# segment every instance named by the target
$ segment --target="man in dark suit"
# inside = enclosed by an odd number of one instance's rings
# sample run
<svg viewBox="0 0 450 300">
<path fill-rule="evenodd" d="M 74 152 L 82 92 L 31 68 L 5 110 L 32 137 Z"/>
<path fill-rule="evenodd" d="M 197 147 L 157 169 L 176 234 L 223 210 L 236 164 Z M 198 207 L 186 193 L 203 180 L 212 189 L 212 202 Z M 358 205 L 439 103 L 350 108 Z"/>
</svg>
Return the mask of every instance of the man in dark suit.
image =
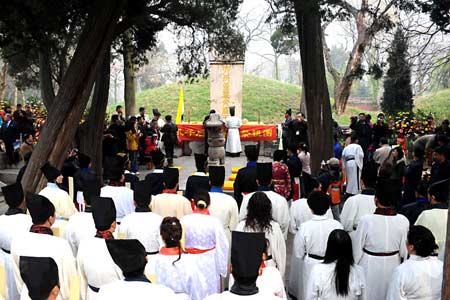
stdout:
<svg viewBox="0 0 450 300">
<path fill-rule="evenodd" d="M 12 119 L 11 114 L 6 114 L 4 122 L 1 127 L 0 132 L 0 140 L 4 143 L 8 161 L 8 164 L 11 165 L 16 164 L 17 160 L 14 154 L 15 153 L 14 148 L 14 143 L 19 142 L 19 132 L 17 128 L 16 124 Z"/>
<path fill-rule="evenodd" d="M 299 199 L 299 183 L 302 170 L 302 164 L 299 158 L 298 157 L 297 150 L 297 146 L 293 144 L 292 144 L 288 146 L 288 150 L 287 153 L 288 157 L 286 163 L 288 167 L 291 179 L 291 194 L 289 198 L 290 199 L 295 199 L 293 200 Z"/>
<path fill-rule="evenodd" d="M 246 145 L 245 148 L 245 154 L 247 158 L 247 165 L 243 168 L 238 171 L 234 184 L 234 197 L 237 203 L 240 208 L 243 198 L 243 193 L 246 194 L 256 191 L 258 187 L 256 181 L 256 163 L 258 159 L 258 150 L 256 145 Z"/>
<path fill-rule="evenodd" d="M 173 166 L 174 150 L 175 146 L 177 142 L 177 133 L 178 129 L 176 125 L 172 121 L 172 115 L 168 115 L 165 117 L 166 123 L 161 130 L 163 134 L 162 139 L 163 144 L 164 142 L 165 153 L 166 151 L 167 162 L 169 167 Z"/>
<path fill-rule="evenodd" d="M 201 190 L 208 191 L 210 187 L 209 184 L 209 178 L 206 174 L 206 163 L 207 159 L 206 155 L 202 154 L 194 154 L 197 172 L 187 178 L 186 187 L 184 196 L 189 200 L 193 199 L 196 193 Z"/>
</svg>

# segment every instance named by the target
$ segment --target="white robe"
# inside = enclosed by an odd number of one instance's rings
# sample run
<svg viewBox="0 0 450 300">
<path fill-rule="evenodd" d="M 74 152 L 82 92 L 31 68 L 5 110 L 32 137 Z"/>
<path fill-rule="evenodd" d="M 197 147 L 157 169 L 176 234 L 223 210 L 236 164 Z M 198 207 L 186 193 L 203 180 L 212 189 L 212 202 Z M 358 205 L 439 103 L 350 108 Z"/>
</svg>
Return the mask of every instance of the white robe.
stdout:
<svg viewBox="0 0 450 300">
<path fill-rule="evenodd" d="M 225 126 L 229 129 L 228 130 L 226 144 L 226 152 L 233 153 L 238 153 L 242 152 L 241 142 L 240 137 L 239 129 L 242 125 L 242 121 L 239 117 L 233 116 L 229 116 L 226 120 Z"/>
<path fill-rule="evenodd" d="M 160 231 L 160 226 L 162 222 L 163 218 L 155 213 L 149 212 L 135 212 L 130 214 L 123 218 L 119 229 L 119 233 L 122 233 L 124 239 L 136 239 L 140 241 L 145 248 L 147 253 L 158 252 L 161 246 Z"/>
<path fill-rule="evenodd" d="M 282 276 L 278 269 L 274 267 L 266 267 L 262 269 L 262 274 L 257 277 L 256 285 L 260 292 L 273 295 L 282 299 L 287 299 L 287 296 Z M 229 288 L 234 284 L 234 278 L 230 273 Z"/>
<path fill-rule="evenodd" d="M 197 261 L 198 257 L 192 254 L 182 254 L 180 260 L 178 255 L 166 255 L 159 254 L 151 256 L 145 269 L 145 275 L 150 278 L 154 275 L 157 283 L 168 287 L 178 294 L 180 293 L 189 295 L 189 298 L 193 300 L 202 300 L 206 297 L 208 288 L 204 278 L 198 267 L 199 262 Z"/>
<path fill-rule="evenodd" d="M 184 216 L 192 213 L 192 209 L 191 204 L 189 200 L 183 196 L 176 194 L 163 193 L 152 197 L 150 205 L 152 212 L 153 212 L 163 217 L 171 216 L 172 217 L 176 217 L 180 219 Z"/>
<path fill-rule="evenodd" d="M 289 232 L 295 235 L 300 228 L 301 224 L 312 219 L 314 215 L 313 214 L 307 202 L 307 198 L 302 198 L 295 201 L 293 201 L 290 207 L 290 215 Z M 333 215 L 331 209 L 328 209 L 326 215 L 328 219 L 333 219 Z"/>
<path fill-rule="evenodd" d="M 31 217 L 22 213 L 11 215 L 0 215 L 0 265 L 5 267 L 6 291 L 6 298 L 9 300 L 16 300 L 20 298 L 20 295 L 15 282 L 12 255 L 4 251 L 5 250 L 9 252 L 11 249 L 11 242 L 14 237 L 28 232 L 32 224 Z"/>
<path fill-rule="evenodd" d="M 300 274 L 304 274 L 296 279 L 297 287 L 288 291 L 293 295 L 300 299 L 306 295 L 306 289 L 310 274 L 313 266 L 323 261 L 307 256 L 311 254 L 323 257 L 325 255 L 329 234 L 336 229 L 342 229 L 342 225 L 337 221 L 333 219 L 328 219 L 327 216 L 320 216 L 314 215 L 312 219 L 301 224 L 300 229 L 295 235 L 293 247 L 293 255 L 299 260 L 291 260 L 291 268 L 298 268 Z M 294 265 L 295 262 L 300 262 L 300 265 Z"/>
<path fill-rule="evenodd" d="M 302 198 L 292 202 L 290 209 L 290 221 L 289 232 L 295 235 L 298 231 L 303 223 L 312 219 L 314 216 L 307 202 L 307 198 Z M 302 261 L 294 255 L 291 256 L 291 265 L 299 267 L 291 267 L 289 272 L 288 289 L 292 293 L 297 294 L 299 289 L 301 289 L 302 285 L 301 278 L 302 274 L 300 268 Z M 328 219 L 333 219 L 333 215 L 331 209 L 328 209 L 325 215 Z"/>
<path fill-rule="evenodd" d="M 100 197 L 108 197 L 113 199 L 116 209 L 117 222 L 121 222 L 122 218 L 131 213 L 135 211 L 134 200 L 134 195 L 133 190 L 123 186 L 105 186 L 101 188 L 101 192 Z"/>
<path fill-rule="evenodd" d="M 121 269 L 115 264 L 107 248 L 105 240 L 100 238 L 93 237 L 89 238 L 86 238 L 82 240 L 79 246 L 77 258 L 78 272 L 80 279 L 80 284 L 81 300 L 92 300 L 99 299 L 99 293 L 93 291 L 88 285 L 101 289 L 102 286 L 122 279 L 123 277 Z"/>
<path fill-rule="evenodd" d="M 358 194 L 348 198 L 345 202 L 340 216 L 340 220 L 344 228 L 344 230 L 350 233 L 356 230 L 360 219 L 362 216 L 375 213 L 376 207 L 374 199 L 374 195 L 368 195 Z"/>
<path fill-rule="evenodd" d="M 307 290 L 305 300 L 362 300 L 366 299 L 365 294 L 366 283 L 363 270 L 360 266 L 356 265 L 350 268 L 349 281 L 349 288 L 347 296 L 338 296 L 336 292 L 335 279 L 335 273 L 336 263 L 332 263 L 326 264 L 322 263 L 314 266 L 311 273 L 306 290 Z"/>
<path fill-rule="evenodd" d="M 286 243 L 282 232 L 280 227 L 278 223 L 274 221 L 271 221 L 272 230 L 264 232 L 265 234 L 265 238 L 269 241 L 268 254 L 272 256 L 271 260 L 266 261 L 266 265 L 269 266 L 277 267 L 284 279 L 286 264 Z M 258 230 L 254 230 L 251 228 L 245 226 L 245 221 L 241 221 L 237 226 L 236 231 L 247 232 L 263 232 Z"/>
<path fill-rule="evenodd" d="M 212 250 L 197 255 L 198 266 L 207 283 L 208 288 L 206 296 L 220 291 L 221 276 L 226 277 L 228 269 L 229 245 L 228 240 L 220 220 L 213 216 L 194 213 L 183 217 L 180 221 L 185 230 L 185 248 L 208 249 Z"/>
<path fill-rule="evenodd" d="M 95 236 L 96 232 L 95 224 L 91 213 L 87 212 L 80 212 L 70 217 L 65 228 L 65 237 L 71 247 L 74 255 L 76 258 L 79 245 L 82 239 Z"/>
<path fill-rule="evenodd" d="M 67 241 L 61 238 L 45 234 L 40 234 L 28 232 L 14 237 L 11 244 L 11 253 L 13 261 L 16 284 L 21 294 L 21 299 L 30 299 L 28 296 L 28 291 L 22 280 L 20 275 L 19 262 L 20 256 L 45 257 L 50 257 L 54 259 L 58 267 L 58 271 L 60 284 L 60 292 L 57 299 L 69 300 L 70 294 L 70 278 L 77 274 L 74 257 L 73 256 L 72 251 Z"/>
<path fill-rule="evenodd" d="M 359 193 L 361 189 L 360 184 L 361 174 L 363 165 L 364 153 L 360 145 L 353 143 L 345 147 L 342 153 L 342 161 L 345 168 L 346 174 L 346 193 L 355 195 Z"/>
<path fill-rule="evenodd" d="M 216 294 L 209 296 L 203 300 L 236 300 L 240 299 L 245 300 L 278 300 L 283 299 L 278 297 L 277 297 L 270 293 L 260 292 L 256 294 L 248 296 L 243 296 L 234 294 L 228 291 L 227 291 L 220 294 Z"/>
<path fill-rule="evenodd" d="M 439 247 L 438 257 L 442 261 L 444 261 L 445 247 L 446 241 L 447 229 L 448 209 L 433 208 L 435 209 L 426 210 L 421 213 L 416 221 L 415 225 L 421 225 L 427 227 L 433 234 L 435 238 L 436 242 Z"/>
<path fill-rule="evenodd" d="M 44 189 L 39 192 L 39 195 L 46 197 L 55 207 L 56 218 L 57 217 L 65 219 L 69 219 L 71 216 L 77 212 L 76 208 L 73 201 L 70 196 L 67 192 L 61 189 L 54 183 L 48 183 Z"/>
<path fill-rule="evenodd" d="M 164 299 L 165 300 L 180 299 L 186 300 L 188 299 L 187 295 L 180 294 L 176 294 L 169 288 L 159 284 L 154 284 L 146 282 L 134 281 L 127 281 L 121 280 L 106 285 L 101 288 L 98 295 L 98 300 L 126 300 L 124 299 L 134 300 Z"/>
<path fill-rule="evenodd" d="M 390 277 L 396 266 L 401 263 L 401 258 L 406 259 L 407 255 L 406 242 L 407 235 L 409 228 L 409 222 L 407 218 L 402 215 L 388 216 L 374 214 L 362 216 L 352 240 L 355 263 L 363 267 L 367 283 L 367 299 L 385 299 Z M 399 251 L 399 254 L 388 256 L 374 256 L 366 254 L 362 249 L 377 253 L 386 253 L 395 251 Z"/>
<path fill-rule="evenodd" d="M 443 263 L 435 257 L 422 257 L 414 255 L 411 255 L 409 259 L 402 264 L 395 268 L 391 278 L 386 299 L 389 300 L 404 300 L 411 299 L 434 300 L 441 300 L 441 293 L 443 273 Z"/>
<path fill-rule="evenodd" d="M 210 192 L 210 204 L 208 208 L 211 216 L 218 218 L 222 223 L 226 233 L 229 243 L 231 243 L 231 231 L 235 230 L 236 227 L 239 221 L 239 217 L 238 206 L 236 200 L 232 197 L 224 193 Z"/>
<path fill-rule="evenodd" d="M 272 218 L 279 224 L 281 229 L 283 233 L 284 238 L 287 239 L 287 235 L 290 221 L 289 208 L 287 200 L 282 196 L 272 191 L 264 191 L 264 192 L 272 203 Z M 244 196 L 240 209 L 239 219 L 242 221 L 246 218 L 247 214 L 247 207 L 251 196 L 255 193 L 251 193 Z"/>
</svg>

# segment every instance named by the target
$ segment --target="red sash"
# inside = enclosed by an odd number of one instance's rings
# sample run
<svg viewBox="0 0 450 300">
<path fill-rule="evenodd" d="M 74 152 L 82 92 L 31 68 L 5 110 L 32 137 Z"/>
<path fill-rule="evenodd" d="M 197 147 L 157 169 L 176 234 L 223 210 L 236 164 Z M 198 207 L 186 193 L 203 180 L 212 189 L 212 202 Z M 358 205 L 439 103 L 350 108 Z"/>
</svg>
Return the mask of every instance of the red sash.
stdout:
<svg viewBox="0 0 450 300">
<path fill-rule="evenodd" d="M 202 254 L 215 249 L 215 247 L 207 249 L 190 248 L 187 248 L 185 249 L 187 253 L 192 254 Z"/>
</svg>

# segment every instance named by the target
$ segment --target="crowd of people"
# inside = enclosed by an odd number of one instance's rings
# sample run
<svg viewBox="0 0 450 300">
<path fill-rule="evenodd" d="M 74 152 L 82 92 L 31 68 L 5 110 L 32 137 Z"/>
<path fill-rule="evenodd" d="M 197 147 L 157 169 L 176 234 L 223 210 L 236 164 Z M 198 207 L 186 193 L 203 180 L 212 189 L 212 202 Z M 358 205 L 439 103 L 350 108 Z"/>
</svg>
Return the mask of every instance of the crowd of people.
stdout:
<svg viewBox="0 0 450 300">
<path fill-rule="evenodd" d="M 427 173 L 423 149 L 414 149 L 414 159 L 407 161 L 402 147 L 389 145 L 381 114 L 376 125 L 372 126 L 362 117 L 341 136 L 340 129 L 335 132 L 336 141 L 344 147 L 323 163 L 319 172 L 312 170 L 310 161 L 314 154 L 309 152 L 306 120 L 300 112 L 294 120 L 288 110 L 283 128 L 283 148 L 273 152 L 273 162 L 259 159 L 258 145 L 245 145 L 244 152 L 248 163 L 237 172 L 232 194 L 223 190 L 226 171 L 224 166 L 208 165 L 207 154 L 195 154 L 196 172 L 188 177 L 185 190 L 179 191 L 179 169 L 173 166 L 173 147 L 176 143 L 176 126 L 168 115 L 162 122 L 158 109 L 153 110 L 154 119 L 149 120 L 143 107 L 137 117 L 123 118 L 122 107 L 118 107 L 104 135 L 103 173 L 98 175 L 93 171 L 90 157 L 74 149 L 70 152 L 61 170 L 45 161 L 41 169 L 48 183 L 38 194 L 22 192 L 21 180 L 27 165 L 20 170 L 16 183 L 2 188 L 8 210 L 0 219 L 0 264 L 5 270 L 7 300 L 74 299 L 134 299 L 275 299 L 440 299 L 446 238 L 450 170 L 448 138 L 449 130 L 444 121 L 437 138 L 440 145 L 433 150 L 434 162 Z M 151 171 L 142 179 L 137 176 L 140 157 Z M 292 256 L 288 256 L 287 239 L 293 237 Z M 29 148 L 23 156 L 28 161 L 33 150 Z M 158 144 L 162 138 L 165 148 L 164 155 Z"/>
</svg>

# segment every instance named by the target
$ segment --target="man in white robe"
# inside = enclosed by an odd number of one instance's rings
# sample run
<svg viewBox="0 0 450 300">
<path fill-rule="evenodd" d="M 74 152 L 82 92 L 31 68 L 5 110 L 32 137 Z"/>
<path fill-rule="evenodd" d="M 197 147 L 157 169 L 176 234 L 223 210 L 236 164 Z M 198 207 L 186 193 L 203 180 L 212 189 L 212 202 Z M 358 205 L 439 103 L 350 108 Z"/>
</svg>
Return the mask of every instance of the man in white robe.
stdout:
<svg viewBox="0 0 450 300">
<path fill-rule="evenodd" d="M 239 129 L 242 125 L 242 121 L 239 117 L 235 116 L 235 106 L 230 106 L 230 116 L 226 120 L 225 125 L 228 129 L 226 144 L 226 150 L 227 154 L 233 157 L 238 157 L 242 151 L 240 136 Z"/>
<path fill-rule="evenodd" d="M 164 177 L 164 186 L 165 188 L 162 194 L 157 195 L 152 198 L 150 205 L 152 212 L 153 212 L 163 217 L 170 216 L 174 216 L 180 219 L 185 215 L 192 213 L 192 209 L 191 204 L 189 200 L 183 196 L 177 193 L 179 176 L 179 170 L 176 168 L 165 168 L 163 173 Z"/>
<path fill-rule="evenodd" d="M 151 198 L 151 191 L 146 181 L 140 181 L 135 183 L 134 190 L 134 199 L 136 208 L 134 212 L 128 215 L 124 218 L 122 220 L 119 231 L 120 238 L 127 239 L 138 239 L 144 246 L 148 255 L 152 255 L 157 254 L 161 246 L 160 241 L 160 228 L 163 217 L 152 212 L 150 210 L 149 206 Z"/>
<path fill-rule="evenodd" d="M 360 145 L 358 143 L 358 139 L 356 134 L 352 134 L 351 139 L 351 143 L 345 147 L 342 153 L 342 163 L 345 169 L 346 179 L 346 195 L 355 195 L 359 193 L 361 189 L 360 184 L 360 179 L 363 166 L 364 152 Z"/>
<path fill-rule="evenodd" d="M 68 241 L 76 258 L 79 245 L 82 239 L 89 237 L 93 237 L 96 232 L 95 224 L 92 215 L 92 202 L 94 198 L 100 196 L 101 184 L 99 180 L 84 181 L 83 199 L 84 197 L 84 206 L 85 208 L 83 212 L 79 212 L 71 216 L 68 221 L 66 226 L 65 235 L 66 240 Z"/>
<path fill-rule="evenodd" d="M 2 190 L 8 209 L 5 214 L 0 216 L 0 266 L 5 266 L 6 292 L 6 299 L 16 300 L 20 298 L 19 292 L 17 289 L 14 274 L 12 259 L 10 252 L 11 248 L 11 242 L 14 237 L 28 232 L 32 224 L 31 217 L 25 213 L 25 203 L 23 194 L 20 183 L 2 187 Z"/>
<path fill-rule="evenodd" d="M 56 300 L 59 294 L 59 281 L 58 268 L 56 263 L 51 257 L 38 257 L 20 256 L 20 274 L 28 290 L 28 295 L 32 299 L 41 299 Z"/>
<path fill-rule="evenodd" d="M 337 221 L 333 219 L 328 219 L 325 214 L 330 207 L 331 200 L 329 196 L 322 192 L 312 192 L 308 197 L 307 203 L 314 215 L 312 219 L 302 224 L 299 231 L 295 235 L 293 247 L 293 254 L 300 262 L 298 266 L 291 264 L 291 268 L 299 268 L 299 274 L 303 274 L 301 278 L 297 278 L 297 289 L 290 289 L 289 293 L 300 299 L 306 296 L 306 289 L 310 274 L 313 266 L 322 262 L 324 258 L 329 235 L 334 229 L 342 229 L 342 225 Z"/>
<path fill-rule="evenodd" d="M 33 224 L 29 232 L 14 237 L 11 244 L 11 251 L 17 288 L 21 294 L 21 299 L 31 299 L 27 296 L 28 292 L 20 276 L 19 263 L 21 256 L 45 257 L 52 257 L 58 266 L 58 272 L 60 280 L 60 295 L 59 299 L 65 300 L 69 300 L 70 296 L 70 278 L 76 274 L 75 260 L 73 256 L 72 251 L 67 241 L 61 238 L 53 236 L 51 226 L 55 221 L 55 206 L 44 196 L 28 193 L 26 203 L 32 218 Z"/>
<path fill-rule="evenodd" d="M 360 218 L 365 215 L 374 213 L 376 209 L 375 200 L 375 189 L 377 177 L 377 167 L 373 164 L 367 164 L 362 171 L 361 180 L 363 189 L 361 193 L 348 198 L 345 202 L 340 216 L 340 220 L 343 226 L 345 231 L 349 232 L 351 236 L 357 228 Z"/>
<path fill-rule="evenodd" d="M 211 188 L 209 193 L 211 200 L 211 202 L 208 208 L 211 215 L 217 217 L 221 221 L 223 225 L 229 242 L 231 242 L 231 232 L 235 229 L 237 225 L 239 220 L 238 215 L 239 215 L 237 202 L 234 198 L 224 193 L 222 189 L 224 183 L 225 177 L 225 167 L 221 166 L 209 166 L 209 177 Z"/>
<path fill-rule="evenodd" d="M 303 198 L 293 201 L 290 207 L 290 215 L 289 232 L 294 235 L 297 233 L 300 228 L 301 224 L 312 219 L 314 215 L 313 214 L 310 207 L 309 207 L 307 202 L 307 198 Z M 316 179 L 312 178 L 310 183 L 312 188 L 313 188 L 312 192 L 317 191 L 321 191 L 322 189 L 321 183 Z M 333 219 L 333 214 L 332 214 L 331 207 L 326 213 L 327 218 Z"/>
<path fill-rule="evenodd" d="M 446 242 L 447 230 L 448 208 L 449 188 L 448 190 L 449 183 L 448 179 L 432 184 L 429 188 L 428 193 L 428 197 L 431 205 L 429 209 L 422 212 L 419 216 L 415 224 L 424 226 L 430 230 L 433 234 L 439 247 L 438 256 L 441 261 L 444 261 L 445 248 Z"/>
<path fill-rule="evenodd" d="M 93 300 L 98 299 L 99 291 L 103 285 L 111 283 L 123 279 L 121 271 L 113 261 L 106 246 L 105 240 L 109 240 L 114 239 L 113 234 L 116 228 L 116 210 L 113 200 L 109 198 L 96 197 L 94 199 L 92 215 L 95 223 L 96 231 L 95 235 L 84 239 L 80 242 L 77 258 L 78 273 L 80 277 L 80 291 L 82 300 Z"/>
<path fill-rule="evenodd" d="M 142 300 L 146 300 L 150 298 L 155 299 L 188 299 L 187 295 L 180 294 L 176 294 L 170 289 L 161 285 L 152 283 L 144 276 L 144 271 L 147 261 L 145 247 L 137 240 L 106 240 L 107 248 L 116 265 L 118 265 L 122 271 L 125 280 L 116 281 L 112 283 L 102 286 L 97 299 L 102 300 L 121 300 L 125 299 Z"/>
<path fill-rule="evenodd" d="M 264 192 L 270 200 L 272 204 L 272 216 L 275 221 L 279 224 L 283 233 L 285 239 L 287 239 L 287 235 L 288 231 L 290 218 L 289 211 L 289 207 L 286 198 L 271 190 L 272 182 L 272 163 L 257 163 L 257 179 L 258 191 Z M 251 193 L 244 196 L 240 210 L 239 218 L 241 221 L 245 219 L 247 214 L 247 209 L 248 203 L 251 197 L 255 193 Z"/>
<path fill-rule="evenodd" d="M 124 169 L 120 162 L 114 162 L 113 161 L 114 165 L 106 167 L 108 169 L 106 182 L 107 184 L 106 186 L 102 187 L 100 196 L 113 199 L 117 212 L 117 220 L 119 224 L 123 217 L 133 212 L 135 208 L 134 205 L 133 195 L 133 191 L 127 187 L 123 186 L 124 182 Z"/>
<path fill-rule="evenodd" d="M 385 299 L 390 278 L 396 266 L 400 265 L 402 258 L 404 261 L 407 257 L 406 240 L 409 227 L 409 222 L 407 218 L 396 213 L 392 206 L 394 202 L 390 188 L 389 183 L 380 182 L 377 187 L 375 197 L 375 201 L 377 208 L 373 214 L 362 216 L 358 224 L 357 229 L 352 238 L 354 262 L 363 267 L 367 284 L 367 299 Z"/>
<path fill-rule="evenodd" d="M 392 149 L 388 143 L 387 139 L 383 137 L 384 138 L 380 138 L 380 148 L 376 149 L 373 155 L 373 160 L 380 166 L 384 164 L 387 160 L 388 159 Z"/>
<path fill-rule="evenodd" d="M 47 162 L 41 169 L 48 182 L 45 188 L 38 193 L 51 201 L 55 207 L 56 211 L 56 217 L 66 220 L 71 216 L 77 212 L 76 208 L 71 198 L 67 192 L 59 188 L 58 185 L 62 183 L 63 177 L 59 170 L 52 166 Z"/>
<path fill-rule="evenodd" d="M 262 299 L 266 300 L 281 299 L 266 291 L 260 291 L 256 284 L 262 262 L 264 261 L 262 259 L 266 241 L 265 238 L 264 233 L 250 233 L 233 231 L 232 236 L 231 261 L 231 272 L 234 278 L 234 282 L 229 291 L 218 294 L 211 295 L 204 300 L 241 299 Z"/>
</svg>

